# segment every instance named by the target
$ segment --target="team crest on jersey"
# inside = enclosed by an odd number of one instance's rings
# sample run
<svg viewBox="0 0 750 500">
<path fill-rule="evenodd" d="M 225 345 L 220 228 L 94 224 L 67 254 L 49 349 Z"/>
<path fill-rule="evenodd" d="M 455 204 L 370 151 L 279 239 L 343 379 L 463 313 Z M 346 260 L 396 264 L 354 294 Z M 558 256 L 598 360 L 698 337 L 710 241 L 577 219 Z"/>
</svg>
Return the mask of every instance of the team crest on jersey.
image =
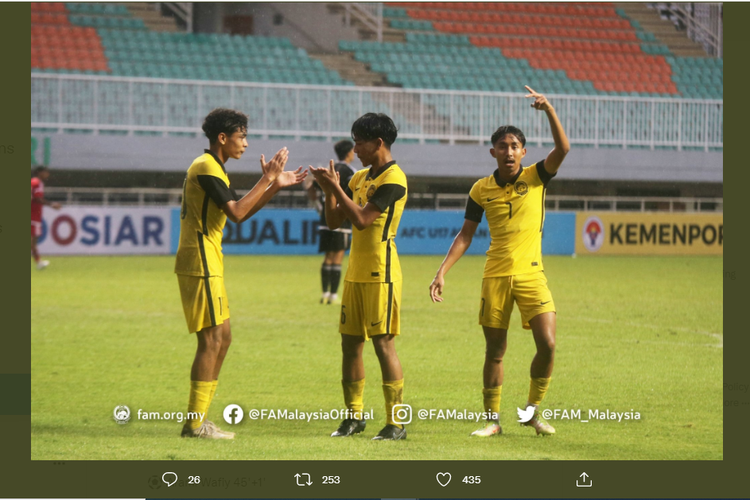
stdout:
<svg viewBox="0 0 750 500">
<path fill-rule="evenodd" d="M 514 184 L 514 188 L 516 193 L 521 196 L 526 195 L 528 191 L 528 187 L 527 183 L 523 181 L 519 181 Z"/>
<path fill-rule="evenodd" d="M 371 184 L 367 190 L 366 196 L 367 200 L 371 199 L 373 195 L 374 195 L 377 188 L 374 184 Z"/>
</svg>

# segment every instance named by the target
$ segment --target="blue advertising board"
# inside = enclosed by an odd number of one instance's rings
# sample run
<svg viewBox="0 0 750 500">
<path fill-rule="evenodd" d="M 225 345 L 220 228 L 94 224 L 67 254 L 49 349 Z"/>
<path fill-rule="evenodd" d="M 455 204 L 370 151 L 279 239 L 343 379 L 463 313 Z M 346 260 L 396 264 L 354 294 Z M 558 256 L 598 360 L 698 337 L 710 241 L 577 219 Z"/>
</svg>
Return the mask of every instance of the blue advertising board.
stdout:
<svg viewBox="0 0 750 500">
<path fill-rule="evenodd" d="M 264 209 L 249 220 L 238 225 L 228 221 L 224 232 L 223 249 L 225 254 L 254 254 L 289 255 L 316 254 L 318 247 L 318 229 L 319 217 L 314 210 L 282 209 Z M 400 255 L 444 255 L 462 226 L 464 219 L 464 211 L 409 210 L 404 212 L 399 228 L 396 245 Z M 547 214 L 545 224 L 542 245 L 544 255 L 572 255 L 575 250 L 575 213 L 556 212 Z M 471 246 L 466 253 L 470 255 L 480 255 L 485 253 L 490 243 L 489 230 L 484 217 L 476 232 Z M 172 253 L 176 252 L 179 240 L 180 210 L 176 207 L 172 213 Z"/>
<path fill-rule="evenodd" d="M 464 211 L 405 211 L 400 224 L 396 245 L 400 255 L 415 254 L 446 254 L 451 244 L 463 225 Z M 572 255 L 575 250 L 575 213 L 556 212 L 546 214 L 542 244 L 543 255 Z M 483 255 L 490 246 L 489 228 L 484 217 L 479 225 L 466 255 Z"/>
</svg>

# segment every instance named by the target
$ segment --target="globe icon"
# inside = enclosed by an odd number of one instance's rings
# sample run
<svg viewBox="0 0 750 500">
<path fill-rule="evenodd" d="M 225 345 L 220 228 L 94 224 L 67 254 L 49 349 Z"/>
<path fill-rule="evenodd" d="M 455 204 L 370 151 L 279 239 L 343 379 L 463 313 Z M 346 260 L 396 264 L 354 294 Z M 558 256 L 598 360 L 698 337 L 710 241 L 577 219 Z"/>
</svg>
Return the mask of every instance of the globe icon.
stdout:
<svg viewBox="0 0 750 500">
<path fill-rule="evenodd" d="M 162 484 L 160 478 L 156 475 L 152 475 L 148 480 L 148 484 L 151 489 L 158 489 L 160 488 Z"/>
</svg>

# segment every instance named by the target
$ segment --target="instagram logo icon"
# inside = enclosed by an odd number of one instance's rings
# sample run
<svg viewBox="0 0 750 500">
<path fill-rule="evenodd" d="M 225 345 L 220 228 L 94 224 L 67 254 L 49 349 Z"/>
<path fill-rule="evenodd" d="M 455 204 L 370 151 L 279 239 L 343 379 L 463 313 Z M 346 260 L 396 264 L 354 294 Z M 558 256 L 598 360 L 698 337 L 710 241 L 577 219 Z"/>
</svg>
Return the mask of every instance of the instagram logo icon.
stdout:
<svg viewBox="0 0 750 500">
<path fill-rule="evenodd" d="M 412 419 L 412 407 L 407 404 L 395 404 L 392 409 L 392 418 L 395 424 L 399 424 L 402 425 L 411 423 Z"/>
</svg>

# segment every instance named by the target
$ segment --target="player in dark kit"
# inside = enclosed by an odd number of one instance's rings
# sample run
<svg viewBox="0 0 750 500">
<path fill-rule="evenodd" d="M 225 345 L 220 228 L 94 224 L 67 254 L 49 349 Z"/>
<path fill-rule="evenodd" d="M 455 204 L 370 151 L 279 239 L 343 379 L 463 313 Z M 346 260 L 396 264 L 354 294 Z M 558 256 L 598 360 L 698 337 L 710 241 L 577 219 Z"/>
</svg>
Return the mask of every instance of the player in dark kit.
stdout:
<svg viewBox="0 0 750 500">
<path fill-rule="evenodd" d="M 318 184 L 310 177 L 311 183 L 307 188 L 308 196 L 314 203 L 320 215 L 319 236 L 319 252 L 325 254 L 321 270 L 322 291 L 321 304 L 333 304 L 338 298 L 337 293 L 341 277 L 341 266 L 345 252 L 349 247 L 351 236 L 351 223 L 346 219 L 339 228 L 332 230 L 328 228 L 325 215 L 325 194 Z M 343 140 L 336 143 L 334 147 L 339 162 L 334 164 L 334 168 L 339 176 L 341 187 L 345 192 L 348 188 L 348 184 L 355 172 L 351 165 L 354 155 L 354 143 L 349 140 Z"/>
<path fill-rule="evenodd" d="M 50 174 L 49 169 L 45 166 L 41 165 L 34 168 L 34 175 L 31 180 L 31 252 L 38 270 L 43 270 L 49 265 L 49 261 L 40 258 L 37 248 L 37 239 L 41 235 L 42 223 L 42 212 L 45 205 L 50 206 L 56 210 L 61 209 L 61 204 L 47 200 L 44 195 L 44 182 L 48 179 Z"/>
</svg>

